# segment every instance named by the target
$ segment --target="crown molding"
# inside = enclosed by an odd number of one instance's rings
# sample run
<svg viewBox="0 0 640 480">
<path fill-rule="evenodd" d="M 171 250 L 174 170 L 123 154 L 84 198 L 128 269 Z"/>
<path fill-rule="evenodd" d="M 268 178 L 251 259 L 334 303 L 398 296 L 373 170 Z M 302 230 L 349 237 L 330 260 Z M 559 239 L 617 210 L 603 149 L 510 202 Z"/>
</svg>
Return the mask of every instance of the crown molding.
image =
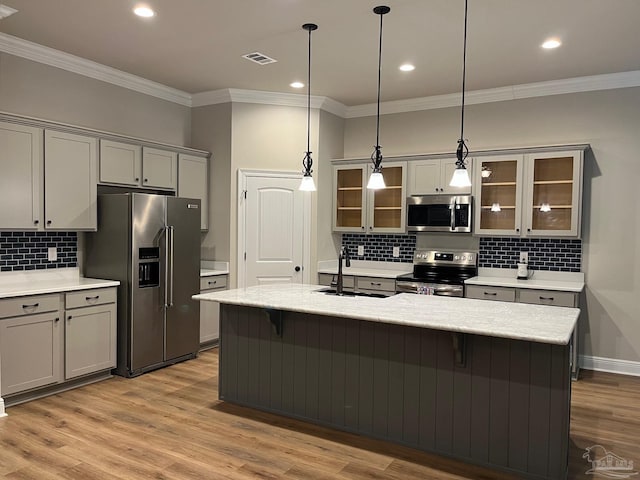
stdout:
<svg viewBox="0 0 640 480">
<path fill-rule="evenodd" d="M 640 86 L 640 71 L 625 72 L 590 76 L 510 86 L 490 89 L 471 91 L 465 93 L 465 104 L 479 104 L 547 96 L 603 90 L 634 87 Z M 381 102 L 380 107 L 381 114 L 392 114 L 461 106 L 461 93 L 451 94 L 385 102 Z M 377 104 L 365 104 L 346 108 L 345 118 L 354 118 L 376 115 Z"/>
<path fill-rule="evenodd" d="M 239 89 L 225 89 L 192 94 L 85 59 L 0 32 L 0 51 L 92 78 L 188 107 L 196 107 L 230 102 L 302 107 L 307 107 L 307 95 Z M 633 87 L 640 87 L 640 71 L 624 72 L 581 77 L 559 80 L 533 83 L 465 92 L 465 104 L 478 104 L 546 96 Z M 451 94 L 384 102 L 380 104 L 381 115 L 461 106 L 461 93 Z M 325 96 L 311 96 L 311 106 L 344 118 L 375 116 L 377 107 L 375 103 L 348 107 L 337 101 Z"/>
<path fill-rule="evenodd" d="M 262 104 L 268 105 L 298 107 L 307 108 L 307 96 L 303 94 L 297 94 L 262 91 L 231 88 L 205 92 L 194 94 L 192 100 L 192 105 L 196 107 L 230 102 L 239 103 Z M 328 97 L 311 95 L 310 102 L 312 108 L 321 109 L 329 112 L 341 117 L 344 117 L 347 107 L 344 105 Z"/>
<path fill-rule="evenodd" d="M 191 106 L 191 95 L 186 92 L 155 82 L 73 55 L 0 32 L 0 51 L 13 55 L 92 78 L 158 98 L 185 106 Z"/>
</svg>

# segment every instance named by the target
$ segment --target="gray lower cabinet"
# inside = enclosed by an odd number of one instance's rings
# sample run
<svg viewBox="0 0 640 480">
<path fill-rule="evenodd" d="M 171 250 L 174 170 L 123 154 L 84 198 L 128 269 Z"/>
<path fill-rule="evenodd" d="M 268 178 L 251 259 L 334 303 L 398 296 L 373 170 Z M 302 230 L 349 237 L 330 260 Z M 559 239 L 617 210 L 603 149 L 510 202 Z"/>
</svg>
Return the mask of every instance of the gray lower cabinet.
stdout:
<svg viewBox="0 0 640 480">
<path fill-rule="evenodd" d="M 200 343 L 201 349 L 203 349 L 216 345 L 219 338 L 219 304 L 216 302 L 200 302 Z M 200 293 L 210 293 L 216 291 L 228 289 L 228 275 L 216 275 L 218 276 L 201 277 L 200 284 Z"/>
<path fill-rule="evenodd" d="M 374 277 L 343 275 L 343 286 L 346 291 L 353 291 L 363 293 L 387 295 L 388 296 L 394 295 L 396 292 L 395 278 Z M 320 273 L 318 281 L 320 285 L 331 286 L 335 287 L 337 280 L 337 274 L 332 274 Z"/>
<path fill-rule="evenodd" d="M 80 291 L 0 299 L 0 396 L 14 396 L 13 401 L 17 402 L 42 395 L 43 391 L 54 391 L 57 387 L 68 388 L 67 381 L 92 374 L 108 373 L 116 364 L 116 287 Z"/>
<path fill-rule="evenodd" d="M 70 293 L 65 294 L 65 379 L 70 379 L 84 375 L 116 367 L 117 318 L 116 309 L 116 288 L 109 288 Z"/>
<path fill-rule="evenodd" d="M 62 356 L 63 328 L 60 319 L 59 304 L 59 294 L 12 298 L 0 301 L 0 341 L 1 395 L 5 396 L 27 390 L 58 383 L 62 378 L 61 370 Z"/>
</svg>

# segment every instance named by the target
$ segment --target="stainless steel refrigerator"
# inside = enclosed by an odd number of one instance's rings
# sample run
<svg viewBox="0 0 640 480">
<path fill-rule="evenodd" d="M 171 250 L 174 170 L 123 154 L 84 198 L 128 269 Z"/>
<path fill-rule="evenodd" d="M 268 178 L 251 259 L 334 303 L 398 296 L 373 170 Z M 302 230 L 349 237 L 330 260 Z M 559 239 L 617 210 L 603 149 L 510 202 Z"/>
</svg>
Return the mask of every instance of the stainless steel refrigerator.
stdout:
<svg viewBox="0 0 640 480">
<path fill-rule="evenodd" d="M 199 303 L 190 297 L 199 292 L 200 246 L 200 200 L 136 193 L 98 195 L 98 230 L 85 235 L 84 276 L 117 280 L 121 282 L 118 291 L 118 355 L 116 373 L 123 376 L 132 377 L 157 368 L 195 357 L 199 348 Z"/>
</svg>

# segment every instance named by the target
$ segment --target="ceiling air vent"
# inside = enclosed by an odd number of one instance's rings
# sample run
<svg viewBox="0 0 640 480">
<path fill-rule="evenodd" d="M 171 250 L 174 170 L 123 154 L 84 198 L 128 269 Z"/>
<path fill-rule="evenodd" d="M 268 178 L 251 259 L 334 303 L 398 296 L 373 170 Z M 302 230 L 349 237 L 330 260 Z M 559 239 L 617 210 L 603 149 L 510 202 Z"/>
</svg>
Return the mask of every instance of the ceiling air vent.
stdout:
<svg viewBox="0 0 640 480">
<path fill-rule="evenodd" d="M 243 58 L 247 59 L 253 62 L 257 63 L 261 65 L 264 65 L 277 62 L 278 61 L 258 52 L 254 52 L 247 54 L 243 55 Z"/>
</svg>

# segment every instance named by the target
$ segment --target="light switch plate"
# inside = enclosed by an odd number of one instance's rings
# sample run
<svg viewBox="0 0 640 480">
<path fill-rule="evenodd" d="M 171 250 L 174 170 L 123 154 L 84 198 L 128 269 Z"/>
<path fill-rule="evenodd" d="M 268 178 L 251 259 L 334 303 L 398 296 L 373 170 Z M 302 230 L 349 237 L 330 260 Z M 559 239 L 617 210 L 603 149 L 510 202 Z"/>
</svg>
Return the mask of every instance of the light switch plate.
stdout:
<svg viewBox="0 0 640 480">
<path fill-rule="evenodd" d="M 359 245 L 357 248 L 357 255 L 360 256 L 364 256 L 364 247 L 363 245 Z"/>
<path fill-rule="evenodd" d="M 520 252 L 519 257 L 519 263 L 523 263 L 528 264 L 528 252 Z"/>
<path fill-rule="evenodd" d="M 48 247 L 48 261 L 52 262 L 57 261 L 57 248 L 55 247 Z"/>
<path fill-rule="evenodd" d="M 394 246 L 393 249 L 393 254 L 392 254 L 394 258 L 398 258 L 400 255 L 400 253 L 399 246 Z"/>
</svg>

